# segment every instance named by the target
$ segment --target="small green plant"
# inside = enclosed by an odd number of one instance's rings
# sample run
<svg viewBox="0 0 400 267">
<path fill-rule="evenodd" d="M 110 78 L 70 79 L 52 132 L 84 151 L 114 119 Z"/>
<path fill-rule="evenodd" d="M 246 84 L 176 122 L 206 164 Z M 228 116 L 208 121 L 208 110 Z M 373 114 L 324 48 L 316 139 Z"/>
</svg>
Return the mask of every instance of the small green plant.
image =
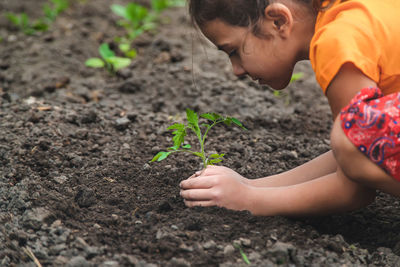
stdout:
<svg viewBox="0 0 400 267">
<path fill-rule="evenodd" d="M 46 19 L 49 23 L 54 22 L 58 15 L 64 11 L 69 7 L 69 3 L 68 0 L 50 0 L 52 4 L 51 5 L 47 3 L 43 6 L 43 12 Z"/>
<path fill-rule="evenodd" d="M 33 22 L 31 21 L 26 13 L 22 13 L 18 14 L 10 12 L 6 14 L 7 19 L 26 35 L 32 35 L 39 31 L 44 31 L 48 30 L 48 24 L 46 23 L 41 19 L 39 19 Z"/>
<path fill-rule="evenodd" d="M 248 258 L 246 254 L 244 252 L 240 245 L 236 243 L 233 244 L 235 248 L 239 250 L 239 252 L 241 255 L 244 262 L 248 265 L 252 264 L 251 263 Z"/>
<path fill-rule="evenodd" d="M 54 22 L 57 16 L 66 9 L 68 8 L 69 4 L 68 0 L 50 0 L 52 3 L 52 5 L 48 4 L 49 3 L 44 4 L 43 9 L 44 16 L 32 22 L 26 13 L 22 13 L 18 14 L 10 12 L 6 13 L 7 19 L 26 35 L 32 35 L 38 32 L 43 32 L 49 30 L 50 24 Z"/>
<path fill-rule="evenodd" d="M 197 113 L 190 109 L 186 109 L 187 124 L 181 123 L 176 123 L 166 128 L 169 130 L 173 130 L 173 141 L 174 145 L 167 150 L 169 151 L 161 151 L 156 154 L 150 162 L 161 161 L 167 158 L 171 153 L 182 152 L 191 154 L 201 158 L 203 169 L 210 165 L 221 162 L 223 160 L 224 154 L 219 154 L 215 153 L 207 156 L 205 149 L 205 142 L 208 134 L 211 128 L 220 123 L 223 123 L 228 126 L 233 124 L 245 130 L 247 130 L 240 121 L 232 117 L 225 117 L 215 113 L 205 113 L 200 115 L 200 117 L 205 119 L 209 122 L 199 125 L 199 117 Z M 199 142 L 199 151 L 193 151 L 191 144 L 185 144 L 185 137 L 189 130 L 196 135 Z M 201 128 L 204 128 L 203 132 Z"/>
<path fill-rule="evenodd" d="M 154 28 L 154 24 L 151 21 L 149 14 L 149 10 L 145 7 L 141 5 L 134 3 L 130 3 L 125 6 L 116 4 L 111 5 L 111 9 L 114 13 L 123 18 L 117 23 L 126 29 L 127 33 L 127 39 L 132 40 L 139 36 L 145 31 Z"/>
<path fill-rule="evenodd" d="M 85 63 L 86 66 L 94 68 L 104 68 L 108 70 L 111 74 L 115 74 L 118 70 L 126 67 L 130 65 L 131 63 L 131 59 L 129 58 L 119 57 L 115 55 L 114 51 L 112 51 L 107 43 L 104 43 L 100 45 L 99 49 L 99 53 L 101 57 L 102 58 L 89 58 Z"/>
<path fill-rule="evenodd" d="M 273 92 L 274 96 L 279 97 L 285 97 L 285 105 L 289 105 L 290 101 L 290 95 L 288 93 L 277 90 L 274 90 Z M 296 82 L 302 78 L 303 78 L 304 74 L 305 73 L 299 72 L 298 73 L 294 73 L 291 78 L 290 83 Z"/>
<path fill-rule="evenodd" d="M 123 18 L 117 22 L 121 26 L 125 28 L 126 32 L 126 36 L 115 38 L 115 41 L 120 44 L 119 49 L 123 52 L 126 57 L 133 58 L 136 56 L 136 51 L 131 48 L 132 41 L 145 32 L 154 30 L 157 24 L 156 23 L 161 12 L 170 7 L 175 6 L 183 6 L 186 2 L 183 0 L 151 0 L 151 9 L 136 3 L 130 3 L 125 6 L 116 4 L 111 5 L 111 10 L 118 16 Z"/>
</svg>

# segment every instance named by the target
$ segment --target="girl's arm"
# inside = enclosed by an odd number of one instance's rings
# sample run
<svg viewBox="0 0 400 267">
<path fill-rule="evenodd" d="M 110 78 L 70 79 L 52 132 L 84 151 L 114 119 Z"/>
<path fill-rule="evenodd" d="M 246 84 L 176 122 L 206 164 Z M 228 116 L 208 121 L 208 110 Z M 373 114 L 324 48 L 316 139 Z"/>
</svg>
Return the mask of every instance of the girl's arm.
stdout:
<svg viewBox="0 0 400 267">
<path fill-rule="evenodd" d="M 288 171 L 278 174 L 262 178 L 256 179 L 245 179 L 244 182 L 252 186 L 257 187 L 272 187 L 292 185 L 308 181 L 320 177 L 330 174 L 336 171 L 337 167 L 336 161 L 332 152 L 333 151 L 328 151 L 312 160 L 297 167 Z"/>
<path fill-rule="evenodd" d="M 298 184 L 278 187 L 256 187 L 243 183 L 239 174 L 228 168 L 213 166 L 206 169 L 201 176 L 195 177 L 181 182 L 181 195 L 184 199 L 185 204 L 189 207 L 200 206 L 218 206 L 236 210 L 247 210 L 255 215 L 272 216 L 279 215 L 292 216 L 319 215 L 350 211 L 360 208 L 372 202 L 375 196 L 375 190 L 360 185 L 352 181 L 345 176 L 339 168 L 336 172 Z"/>
</svg>

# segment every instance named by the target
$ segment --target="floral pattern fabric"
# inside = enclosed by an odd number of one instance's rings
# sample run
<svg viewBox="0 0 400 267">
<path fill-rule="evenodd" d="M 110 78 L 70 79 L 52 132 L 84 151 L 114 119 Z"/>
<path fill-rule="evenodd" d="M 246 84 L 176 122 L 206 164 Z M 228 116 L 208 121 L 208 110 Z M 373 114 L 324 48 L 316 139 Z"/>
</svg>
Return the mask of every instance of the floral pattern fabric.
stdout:
<svg viewBox="0 0 400 267">
<path fill-rule="evenodd" d="M 394 178 L 400 181 L 400 93 L 395 93 L 384 96 L 379 88 L 364 88 L 351 100 L 350 104 L 341 110 L 340 116 L 342 129 L 351 142 L 372 161 L 378 165 Z"/>
</svg>

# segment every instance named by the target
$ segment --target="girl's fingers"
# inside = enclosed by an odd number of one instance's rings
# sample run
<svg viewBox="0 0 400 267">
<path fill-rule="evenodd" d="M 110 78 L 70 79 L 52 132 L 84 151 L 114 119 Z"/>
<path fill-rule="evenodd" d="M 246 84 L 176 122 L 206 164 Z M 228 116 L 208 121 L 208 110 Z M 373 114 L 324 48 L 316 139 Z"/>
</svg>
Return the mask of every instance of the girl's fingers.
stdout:
<svg viewBox="0 0 400 267">
<path fill-rule="evenodd" d="M 209 201 L 196 201 L 184 200 L 184 204 L 188 207 L 192 207 L 199 206 L 204 207 L 215 206 L 215 204 L 213 202 Z"/>
<path fill-rule="evenodd" d="M 210 188 L 214 185 L 213 180 L 214 182 L 213 176 L 201 176 L 199 177 L 190 178 L 186 180 L 185 180 L 180 183 L 180 187 L 183 189 L 205 189 Z"/>
<path fill-rule="evenodd" d="M 193 189 L 189 190 L 182 190 L 181 189 L 180 194 L 185 200 L 198 201 L 208 201 L 212 198 L 210 190 L 206 189 Z"/>
</svg>

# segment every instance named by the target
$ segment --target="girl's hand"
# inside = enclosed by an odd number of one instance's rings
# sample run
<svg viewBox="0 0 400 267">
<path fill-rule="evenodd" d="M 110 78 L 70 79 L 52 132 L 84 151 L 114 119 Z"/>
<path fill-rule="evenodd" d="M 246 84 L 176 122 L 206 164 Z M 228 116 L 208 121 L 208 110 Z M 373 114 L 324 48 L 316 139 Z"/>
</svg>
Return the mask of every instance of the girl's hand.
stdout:
<svg viewBox="0 0 400 267">
<path fill-rule="evenodd" d="M 250 194 L 249 192 L 251 188 L 247 184 L 247 179 L 236 172 L 226 167 L 216 166 L 208 166 L 205 170 L 197 172 L 186 180 L 182 181 L 180 184 L 181 189 L 180 194 L 184 199 L 185 205 L 189 207 L 200 206 L 216 206 L 223 207 L 234 210 L 249 210 L 249 206 L 248 202 Z"/>
</svg>

